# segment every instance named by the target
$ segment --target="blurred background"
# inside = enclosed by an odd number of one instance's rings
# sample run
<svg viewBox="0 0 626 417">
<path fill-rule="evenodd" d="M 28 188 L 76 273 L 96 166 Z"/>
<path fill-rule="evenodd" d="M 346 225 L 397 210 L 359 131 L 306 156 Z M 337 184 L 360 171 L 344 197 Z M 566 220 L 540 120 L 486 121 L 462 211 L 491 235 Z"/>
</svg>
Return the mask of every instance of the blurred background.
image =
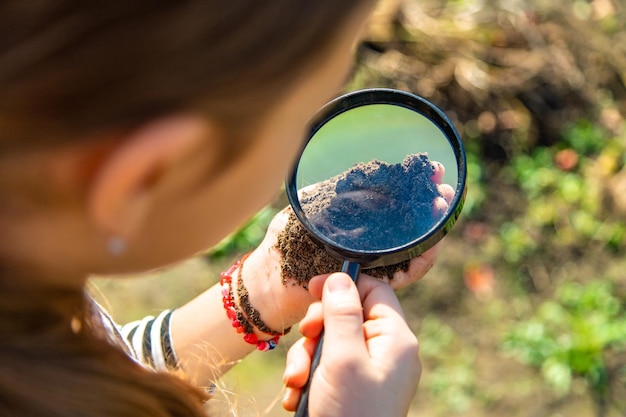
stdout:
<svg viewBox="0 0 626 417">
<path fill-rule="evenodd" d="M 382 0 L 357 53 L 357 65 L 348 90 L 370 87 L 393 87 L 416 93 L 437 104 L 454 122 L 464 141 L 468 155 L 469 181 L 467 203 L 459 221 L 446 240 L 438 263 L 426 278 L 399 294 L 411 325 L 420 340 L 424 372 L 410 416 L 609 417 L 626 415 L 626 74 L 626 6 L 622 0 L 502 0 Z M 287 203 L 281 191 L 277 193 L 276 202 L 256 215 L 249 223 L 204 256 L 158 273 L 121 281 L 93 280 L 95 293 L 121 323 L 180 305 L 218 281 L 220 272 L 259 242 L 272 215 Z M 215 407 L 234 408 L 240 416 L 289 416 L 281 407 L 283 363 L 287 349 L 298 335 L 294 331 L 271 353 L 254 353 L 221 381 Z"/>
</svg>

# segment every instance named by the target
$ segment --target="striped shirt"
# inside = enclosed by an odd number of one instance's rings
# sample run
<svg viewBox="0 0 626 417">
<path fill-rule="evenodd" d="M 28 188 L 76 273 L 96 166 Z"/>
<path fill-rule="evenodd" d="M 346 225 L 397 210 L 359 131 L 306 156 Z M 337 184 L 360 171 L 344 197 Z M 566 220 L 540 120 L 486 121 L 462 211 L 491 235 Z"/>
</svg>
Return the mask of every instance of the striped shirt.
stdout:
<svg viewBox="0 0 626 417">
<path fill-rule="evenodd" d="M 99 317 L 105 331 L 107 339 L 113 344 L 121 348 L 132 358 L 139 363 L 154 369 L 164 371 L 177 369 L 178 363 L 171 340 L 170 323 L 173 311 L 165 310 L 156 316 L 148 316 L 121 326 L 116 323 L 111 317 L 98 303 L 94 301 L 95 312 Z"/>
</svg>

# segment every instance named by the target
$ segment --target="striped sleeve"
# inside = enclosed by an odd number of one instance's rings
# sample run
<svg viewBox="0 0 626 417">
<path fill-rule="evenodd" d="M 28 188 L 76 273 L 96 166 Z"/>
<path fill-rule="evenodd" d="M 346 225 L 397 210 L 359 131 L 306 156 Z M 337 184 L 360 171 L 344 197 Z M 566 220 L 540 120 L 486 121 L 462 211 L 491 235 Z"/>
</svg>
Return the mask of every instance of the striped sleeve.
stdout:
<svg viewBox="0 0 626 417">
<path fill-rule="evenodd" d="M 137 360 L 146 365 L 158 370 L 170 370 L 178 368 L 178 362 L 171 341 L 170 326 L 170 322 L 172 314 L 172 310 L 165 310 L 155 317 L 151 316 L 129 323 L 120 327 L 120 333 L 123 338 L 130 346 Z"/>
</svg>

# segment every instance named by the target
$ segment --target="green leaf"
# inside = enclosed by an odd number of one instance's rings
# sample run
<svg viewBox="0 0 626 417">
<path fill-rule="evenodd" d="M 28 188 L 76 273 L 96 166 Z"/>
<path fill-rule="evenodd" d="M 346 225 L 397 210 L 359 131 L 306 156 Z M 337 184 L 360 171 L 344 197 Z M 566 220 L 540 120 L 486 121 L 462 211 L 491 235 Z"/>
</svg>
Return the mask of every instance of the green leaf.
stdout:
<svg viewBox="0 0 626 417">
<path fill-rule="evenodd" d="M 541 372 L 546 381 L 552 386 L 559 395 L 564 395 L 570 392 L 572 380 L 572 374 L 568 365 L 559 361 L 557 358 L 548 358 L 543 364 L 541 368 Z"/>
</svg>

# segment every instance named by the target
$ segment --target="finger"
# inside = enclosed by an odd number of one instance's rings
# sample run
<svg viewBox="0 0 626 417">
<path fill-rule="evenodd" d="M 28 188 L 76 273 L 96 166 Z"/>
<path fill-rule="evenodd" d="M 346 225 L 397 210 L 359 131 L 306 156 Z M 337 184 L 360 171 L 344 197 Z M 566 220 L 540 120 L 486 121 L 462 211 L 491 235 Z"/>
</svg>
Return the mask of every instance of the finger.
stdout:
<svg viewBox="0 0 626 417">
<path fill-rule="evenodd" d="M 433 173 L 431 176 L 431 180 L 436 184 L 440 184 L 443 182 L 443 178 L 445 174 L 445 170 L 444 165 L 437 161 L 432 161 L 431 164 L 433 168 Z"/>
<path fill-rule="evenodd" d="M 373 277 L 361 274 L 359 278 L 357 285 L 362 302 L 363 310 L 363 316 L 365 320 L 379 319 L 385 316 L 389 316 L 398 315 L 404 318 L 404 314 L 399 301 L 392 288 L 387 284 Z"/>
<path fill-rule="evenodd" d="M 408 271 L 399 271 L 395 273 L 389 283 L 394 290 L 403 288 L 417 281 L 425 276 L 433 266 L 441 250 L 441 242 L 438 242 L 437 244 L 419 256 L 411 259 Z"/>
<path fill-rule="evenodd" d="M 411 261 L 409 267 L 408 274 L 412 276 L 418 276 L 422 277 L 426 275 L 433 267 L 440 252 L 442 247 L 441 241 L 434 246 L 430 249 L 425 252 L 420 256 Z"/>
<path fill-rule="evenodd" d="M 299 330 L 301 334 L 308 338 L 314 339 L 318 337 L 322 330 L 324 325 L 323 320 L 323 307 L 321 302 L 317 302 L 310 305 L 306 314 L 304 318 L 300 321 L 299 326 Z"/>
<path fill-rule="evenodd" d="M 430 268 L 433 265 L 441 250 L 442 246 L 442 241 L 440 241 L 432 247 L 421 255 L 420 256 L 415 265 L 410 265 L 409 271 L 414 268 L 418 268 L 422 270 L 424 269 L 423 266 L 428 265 Z"/>
<path fill-rule="evenodd" d="M 311 295 L 317 299 L 321 301 L 324 283 L 330 274 L 322 274 L 324 275 L 313 276 L 309 281 L 308 285 L 308 289 Z"/>
<path fill-rule="evenodd" d="M 408 274 L 417 276 L 418 275 L 422 277 L 433 267 L 440 252 L 442 247 L 442 242 L 440 241 L 434 246 L 428 250 L 418 257 L 413 259 L 410 263 L 409 266 Z"/>
<path fill-rule="evenodd" d="M 350 351 L 352 354 L 351 359 L 355 359 L 367 357 L 367 353 L 363 333 L 363 308 L 360 300 L 360 296 L 356 286 L 350 277 L 344 273 L 335 273 L 328 276 L 325 282 L 322 300 L 325 330 L 322 356 L 330 359 L 329 363 L 333 363 L 332 356 L 339 362 L 345 360 L 345 352 Z"/>
<path fill-rule="evenodd" d="M 312 358 L 317 345 L 317 339 L 302 338 L 292 345 L 288 352 L 285 370 L 283 374 L 283 379 L 286 389 L 282 402 L 283 407 L 288 411 L 295 411 L 299 401 L 302 389 L 308 380 Z"/>
<path fill-rule="evenodd" d="M 381 369 L 392 369 L 396 367 L 398 362 L 402 363 L 410 369 L 419 369 L 418 346 L 417 339 L 408 325 L 399 301 L 391 287 L 382 283 L 374 278 L 367 277 L 360 277 L 358 285 L 361 293 L 364 297 L 363 304 L 365 321 L 363 327 L 363 331 L 370 359 Z"/>
<path fill-rule="evenodd" d="M 453 188 L 448 184 L 438 184 L 437 187 L 439 193 L 445 200 L 448 204 L 449 205 L 451 204 L 453 199 L 455 195 L 455 192 Z"/>
<path fill-rule="evenodd" d="M 295 342 L 289 350 L 287 356 L 285 370 L 283 374 L 283 381 L 286 387 L 293 388 L 301 388 L 306 384 L 310 370 L 310 366 L 314 350 L 316 346 L 316 339 L 301 338 Z"/>
<path fill-rule="evenodd" d="M 439 219 L 447 210 L 449 206 L 448 202 L 442 197 L 435 197 L 432 204 L 432 215 L 435 219 Z"/>
<path fill-rule="evenodd" d="M 301 393 L 301 389 L 291 388 L 287 387 L 284 395 L 282 401 L 282 405 L 285 410 L 291 412 L 295 412 L 297 408 L 300 399 Z"/>
</svg>

